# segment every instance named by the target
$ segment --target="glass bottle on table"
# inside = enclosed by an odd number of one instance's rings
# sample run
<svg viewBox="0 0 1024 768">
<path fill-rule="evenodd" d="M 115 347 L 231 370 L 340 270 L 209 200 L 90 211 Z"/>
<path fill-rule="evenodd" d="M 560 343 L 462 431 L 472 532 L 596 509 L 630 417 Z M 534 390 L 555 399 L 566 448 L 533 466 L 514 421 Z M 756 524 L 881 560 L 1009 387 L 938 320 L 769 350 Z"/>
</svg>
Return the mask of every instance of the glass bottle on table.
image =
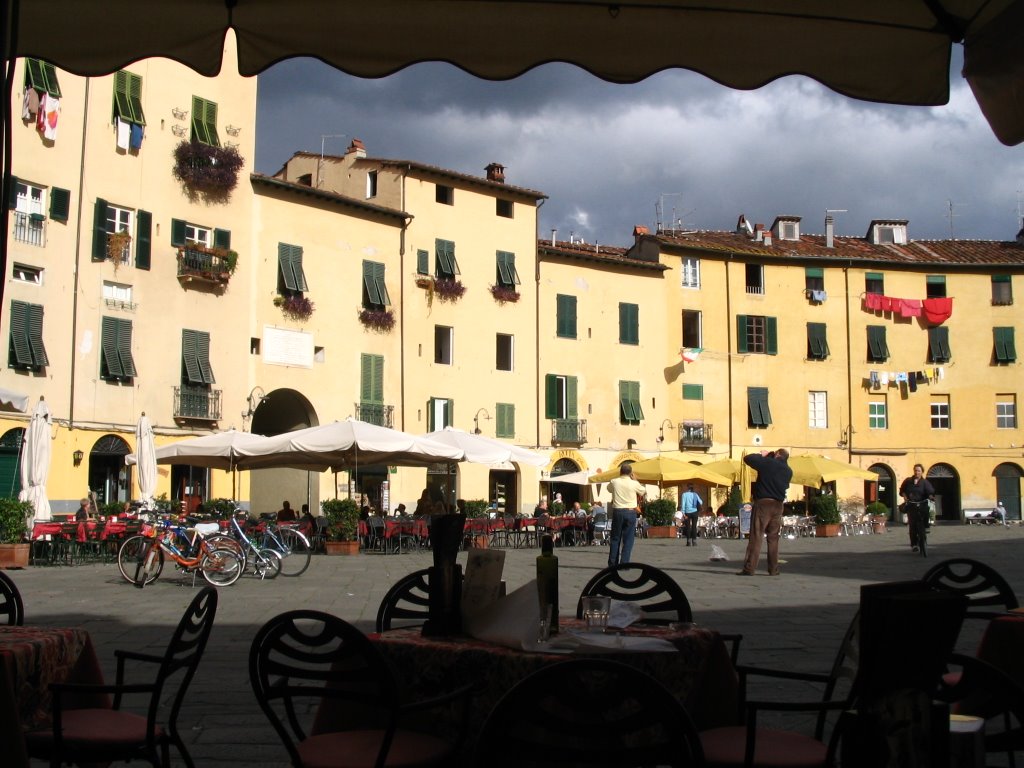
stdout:
<svg viewBox="0 0 1024 768">
<path fill-rule="evenodd" d="M 540 614 L 542 616 L 550 615 L 550 634 L 558 634 L 558 559 L 553 552 L 553 537 L 549 534 L 545 534 L 541 541 L 541 553 L 536 559 L 536 576 Z"/>
</svg>

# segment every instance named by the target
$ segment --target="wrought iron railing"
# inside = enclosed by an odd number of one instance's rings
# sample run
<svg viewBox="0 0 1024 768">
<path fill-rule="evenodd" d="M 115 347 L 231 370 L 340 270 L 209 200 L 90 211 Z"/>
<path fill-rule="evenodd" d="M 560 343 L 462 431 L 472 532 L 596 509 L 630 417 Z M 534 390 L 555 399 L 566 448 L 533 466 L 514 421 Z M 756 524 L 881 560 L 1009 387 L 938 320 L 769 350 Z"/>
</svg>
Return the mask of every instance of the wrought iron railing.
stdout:
<svg viewBox="0 0 1024 768">
<path fill-rule="evenodd" d="M 41 214 L 36 214 L 14 211 L 14 240 L 37 246 L 43 246 L 45 234 L 45 217 Z"/>
<path fill-rule="evenodd" d="M 222 390 L 210 390 L 202 387 L 186 386 L 174 387 L 174 418 L 216 421 L 221 419 Z"/>
<path fill-rule="evenodd" d="M 552 442 L 563 444 L 583 444 L 587 442 L 587 424 L 586 420 L 578 419 L 552 419 Z"/>
<path fill-rule="evenodd" d="M 356 419 L 368 423 L 389 428 L 393 428 L 393 418 L 394 406 L 375 403 L 357 403 L 355 407 L 355 413 Z"/>
</svg>

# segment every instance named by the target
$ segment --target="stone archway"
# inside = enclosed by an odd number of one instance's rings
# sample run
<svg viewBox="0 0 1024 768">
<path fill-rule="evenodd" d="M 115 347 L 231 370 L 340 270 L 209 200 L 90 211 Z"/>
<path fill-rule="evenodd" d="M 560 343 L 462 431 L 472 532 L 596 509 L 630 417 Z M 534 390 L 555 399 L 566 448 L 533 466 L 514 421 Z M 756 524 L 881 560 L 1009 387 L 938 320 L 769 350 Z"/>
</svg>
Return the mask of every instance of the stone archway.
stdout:
<svg viewBox="0 0 1024 768">
<path fill-rule="evenodd" d="M 938 463 L 933 465 L 927 470 L 926 477 L 935 489 L 936 519 L 942 520 L 961 521 L 961 487 L 958 473 L 953 466 L 943 463 Z"/>
<path fill-rule="evenodd" d="M 878 501 L 886 505 L 890 511 L 890 520 L 896 520 L 899 516 L 893 514 L 896 510 L 900 501 L 898 497 L 898 486 L 895 473 L 892 468 L 885 464 L 877 463 L 868 467 L 869 470 L 877 473 L 879 477 L 877 483 L 865 482 L 865 490 L 874 490 L 874 498 L 870 498 L 868 494 L 865 495 L 865 502 Z"/>
<path fill-rule="evenodd" d="M 549 477 L 549 504 L 554 502 L 561 494 L 561 500 L 567 509 L 576 501 L 587 501 L 582 495 L 581 491 L 588 486 L 582 486 L 569 483 L 558 483 L 558 476 L 571 474 L 580 471 L 581 467 L 573 459 L 563 457 L 554 462 Z"/>
<path fill-rule="evenodd" d="M 303 504 L 308 504 L 311 512 L 317 515 L 319 508 L 319 473 L 292 469 L 261 469 L 250 472 L 249 498 L 251 511 L 258 514 L 278 511 L 283 500 L 289 500 L 293 508 L 299 510 Z M 297 390 L 283 388 L 268 392 L 256 407 L 253 413 L 250 431 L 254 434 L 271 436 L 319 425 L 319 419 L 309 400 Z"/>
<path fill-rule="evenodd" d="M 1008 520 L 1021 520 L 1021 479 L 1024 474 L 1018 465 L 1010 463 L 1002 463 L 996 467 L 993 473 L 996 480 L 996 488 L 997 500 L 1002 503 Z"/>
</svg>

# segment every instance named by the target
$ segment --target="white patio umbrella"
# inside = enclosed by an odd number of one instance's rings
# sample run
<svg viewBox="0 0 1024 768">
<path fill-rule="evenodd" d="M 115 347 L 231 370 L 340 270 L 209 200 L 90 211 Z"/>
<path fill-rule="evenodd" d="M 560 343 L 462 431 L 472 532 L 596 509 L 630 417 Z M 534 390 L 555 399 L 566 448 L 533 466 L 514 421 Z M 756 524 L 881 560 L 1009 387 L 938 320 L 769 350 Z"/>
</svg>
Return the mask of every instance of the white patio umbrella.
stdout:
<svg viewBox="0 0 1024 768">
<path fill-rule="evenodd" d="M 154 453 L 156 464 L 182 464 L 230 471 L 234 468 L 241 448 L 245 446 L 257 445 L 271 438 L 231 429 L 224 432 L 179 441 L 156 449 Z M 128 454 L 125 460 L 128 465 L 139 464 L 139 454 Z"/>
<path fill-rule="evenodd" d="M 22 489 L 19 495 L 19 500 L 31 502 L 35 511 L 34 520 L 51 520 L 52 516 L 46 490 L 51 458 L 51 426 L 52 422 L 50 409 L 41 397 L 31 417 L 22 447 L 21 462 L 21 473 Z"/>
<path fill-rule="evenodd" d="M 29 396 L 9 389 L 0 387 L 0 410 L 13 411 L 24 413 L 28 411 L 29 403 L 30 399 Z"/>
<path fill-rule="evenodd" d="M 591 484 L 589 479 L 594 473 L 587 470 L 583 470 L 575 472 L 561 475 L 545 477 L 541 482 L 548 483 L 562 483 L 582 486 Z"/>
<path fill-rule="evenodd" d="M 542 466 L 550 462 L 548 458 L 539 453 L 488 437 L 463 431 L 452 427 L 445 427 L 445 429 L 427 433 L 427 438 L 464 451 L 464 461 L 489 465 L 494 465 L 510 462 L 535 466 Z"/>
<path fill-rule="evenodd" d="M 138 466 L 138 480 L 140 499 L 146 508 L 151 508 L 156 487 L 157 474 L 156 465 L 157 464 L 153 428 L 144 411 L 140 416 L 136 429 L 136 462 Z"/>
<path fill-rule="evenodd" d="M 351 469 L 368 465 L 427 466 L 441 462 L 461 461 L 465 455 L 464 451 L 427 438 L 375 425 L 350 418 L 346 420 L 267 437 L 264 442 L 239 448 L 238 469 L 251 469 L 281 467 L 318 471 Z"/>
</svg>

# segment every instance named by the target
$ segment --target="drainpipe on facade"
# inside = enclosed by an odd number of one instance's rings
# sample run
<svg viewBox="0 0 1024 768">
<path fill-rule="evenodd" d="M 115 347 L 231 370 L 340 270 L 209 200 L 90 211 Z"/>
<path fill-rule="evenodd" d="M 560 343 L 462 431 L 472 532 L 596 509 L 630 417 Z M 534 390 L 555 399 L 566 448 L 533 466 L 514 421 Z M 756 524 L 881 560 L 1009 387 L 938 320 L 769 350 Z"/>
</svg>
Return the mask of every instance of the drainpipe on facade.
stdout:
<svg viewBox="0 0 1024 768">
<path fill-rule="evenodd" d="M 730 268 L 733 254 L 728 254 L 725 264 L 726 300 L 727 356 L 727 368 L 728 430 L 729 459 L 733 456 L 734 441 L 733 412 L 733 388 L 732 384 L 733 352 L 733 342 L 732 338 Z"/>
<path fill-rule="evenodd" d="M 852 371 L 851 342 L 851 328 L 849 276 L 849 265 L 843 269 L 844 276 L 846 324 L 846 344 L 847 374 L 846 379 L 848 414 L 849 424 L 846 442 L 847 458 L 848 463 L 852 463 L 853 449 L 852 445 L 854 430 L 852 422 L 853 418 L 852 408 L 853 404 L 852 391 L 853 386 Z"/>
<path fill-rule="evenodd" d="M 76 368 L 77 331 L 82 230 L 84 199 L 84 184 L 87 130 L 89 123 L 89 98 L 91 82 L 91 78 L 85 77 L 85 84 L 83 126 L 82 131 L 79 184 L 78 191 L 78 213 L 75 236 L 75 261 L 73 282 L 71 350 L 70 372 L 69 411 L 68 426 L 70 432 L 74 429 L 75 419 L 75 390 Z"/>
<path fill-rule="evenodd" d="M 400 331 L 400 399 L 401 417 L 400 431 L 406 431 L 405 357 L 406 356 L 404 326 L 405 310 L 405 284 L 406 280 L 404 270 L 405 238 L 410 217 L 408 217 L 402 228 L 401 238 L 400 261 L 401 268 L 400 293 L 401 304 Z M 405 213 L 406 185 L 409 169 L 407 164 L 402 172 L 400 188 L 400 210 Z"/>
<path fill-rule="evenodd" d="M 540 334 L 539 330 L 540 318 L 540 265 L 539 242 L 539 218 L 540 209 L 547 200 L 541 199 L 537 207 L 537 213 L 535 217 L 535 236 L 534 240 L 535 258 L 535 323 L 534 327 L 535 337 L 535 427 L 536 431 L 534 444 L 539 448 L 541 445 L 540 438 L 541 406 L 540 408 L 542 387 L 539 381 L 540 355 Z M 552 238 L 552 247 L 554 247 L 554 238 Z"/>
</svg>

